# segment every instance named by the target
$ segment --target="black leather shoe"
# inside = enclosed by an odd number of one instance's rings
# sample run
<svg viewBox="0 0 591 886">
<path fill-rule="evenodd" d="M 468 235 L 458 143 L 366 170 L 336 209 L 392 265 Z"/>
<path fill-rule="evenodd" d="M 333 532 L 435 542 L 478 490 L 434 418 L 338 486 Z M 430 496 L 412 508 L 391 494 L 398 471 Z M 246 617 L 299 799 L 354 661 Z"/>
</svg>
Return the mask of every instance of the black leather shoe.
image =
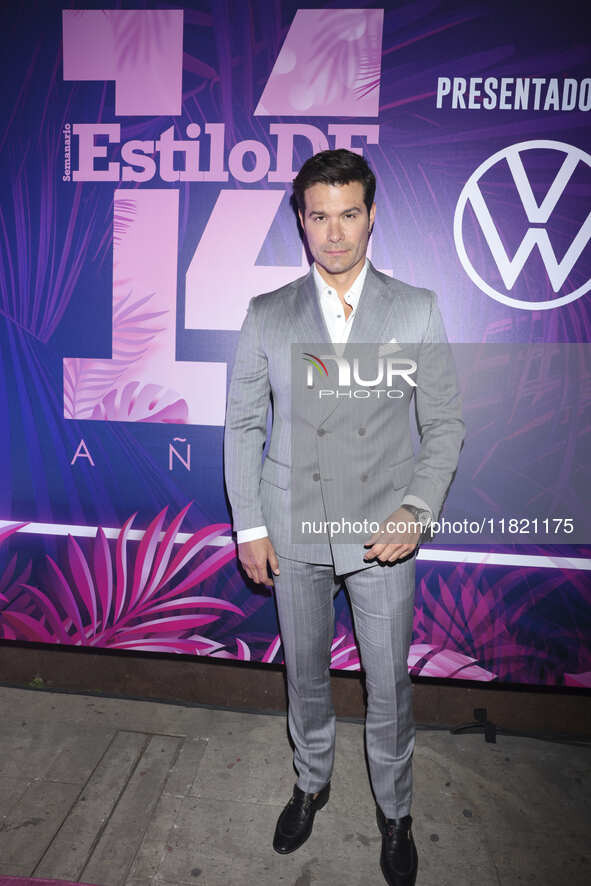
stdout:
<svg viewBox="0 0 591 886">
<path fill-rule="evenodd" d="M 273 849 L 280 854 L 287 854 L 296 850 L 308 839 L 312 831 L 315 813 L 326 805 L 330 791 L 330 783 L 329 781 L 314 800 L 314 792 L 308 793 L 304 792 L 295 784 L 292 797 L 284 808 L 278 820 L 273 841 Z"/>
<path fill-rule="evenodd" d="M 384 877 L 389 886 L 414 886 L 416 881 L 418 865 L 418 855 L 411 831 L 412 817 L 408 815 L 398 819 L 387 819 L 381 809 L 377 806 L 377 819 L 379 828 L 382 834 L 382 845 L 380 862 Z"/>
</svg>

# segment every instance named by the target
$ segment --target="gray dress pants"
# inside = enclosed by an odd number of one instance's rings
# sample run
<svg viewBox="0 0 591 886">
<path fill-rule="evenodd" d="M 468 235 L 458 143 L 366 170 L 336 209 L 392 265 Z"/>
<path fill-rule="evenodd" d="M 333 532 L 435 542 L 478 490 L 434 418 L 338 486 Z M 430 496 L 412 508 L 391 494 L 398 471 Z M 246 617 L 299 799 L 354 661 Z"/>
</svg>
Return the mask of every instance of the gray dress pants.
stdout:
<svg viewBox="0 0 591 886">
<path fill-rule="evenodd" d="M 399 818 L 410 813 L 412 793 L 412 757 L 415 740 L 415 727 L 412 705 L 412 689 L 407 662 L 413 623 L 415 579 L 415 556 L 391 565 L 378 564 L 343 576 L 336 576 L 332 565 L 310 564 L 278 556 L 280 575 L 275 577 L 275 592 L 288 681 L 288 724 L 295 747 L 294 763 L 298 776 L 298 785 L 304 792 L 316 793 L 330 780 L 334 761 L 336 720 L 330 690 L 329 670 L 334 629 L 334 597 L 344 581 L 349 595 L 368 695 L 365 735 L 371 782 L 377 802 L 387 818 Z"/>
</svg>

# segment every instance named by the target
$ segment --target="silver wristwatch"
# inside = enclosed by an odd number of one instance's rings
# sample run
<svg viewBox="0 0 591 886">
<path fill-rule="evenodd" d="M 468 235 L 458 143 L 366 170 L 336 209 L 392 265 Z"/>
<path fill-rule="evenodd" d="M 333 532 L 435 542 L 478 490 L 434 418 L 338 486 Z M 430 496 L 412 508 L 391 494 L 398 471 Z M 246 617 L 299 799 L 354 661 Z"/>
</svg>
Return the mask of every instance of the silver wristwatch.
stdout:
<svg viewBox="0 0 591 886">
<path fill-rule="evenodd" d="M 414 505 L 405 503 L 400 506 L 412 514 L 414 521 L 420 524 L 422 528 L 422 534 L 426 531 L 431 521 L 431 514 L 429 510 L 418 507 Z"/>
</svg>

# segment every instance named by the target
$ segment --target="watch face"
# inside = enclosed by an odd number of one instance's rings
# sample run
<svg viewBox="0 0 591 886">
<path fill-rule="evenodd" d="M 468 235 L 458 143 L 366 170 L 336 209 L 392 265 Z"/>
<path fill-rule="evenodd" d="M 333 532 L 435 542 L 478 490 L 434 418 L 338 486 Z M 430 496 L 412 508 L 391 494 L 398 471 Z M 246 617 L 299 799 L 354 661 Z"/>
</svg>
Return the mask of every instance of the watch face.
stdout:
<svg viewBox="0 0 591 886">
<path fill-rule="evenodd" d="M 424 529 L 430 522 L 430 512 L 424 509 L 420 509 L 414 505 L 403 505 L 403 507 L 411 513 L 415 521 L 419 522 Z"/>
<path fill-rule="evenodd" d="M 430 515 L 429 511 L 412 506 L 412 512 L 415 520 L 419 522 L 422 526 L 424 528 L 429 524 L 430 520 Z"/>
</svg>

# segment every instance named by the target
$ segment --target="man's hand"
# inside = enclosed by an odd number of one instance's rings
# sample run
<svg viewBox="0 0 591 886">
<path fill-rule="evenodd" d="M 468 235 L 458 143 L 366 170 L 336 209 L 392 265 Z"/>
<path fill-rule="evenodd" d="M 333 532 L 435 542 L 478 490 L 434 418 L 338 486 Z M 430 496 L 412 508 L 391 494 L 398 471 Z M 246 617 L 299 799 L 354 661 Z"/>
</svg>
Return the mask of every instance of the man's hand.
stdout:
<svg viewBox="0 0 591 886">
<path fill-rule="evenodd" d="M 364 560 L 368 561 L 376 558 L 383 563 L 396 561 L 412 553 L 416 547 L 421 535 L 421 528 L 412 514 L 404 508 L 401 507 L 382 523 L 379 530 L 375 533 L 371 537 L 363 546 L 371 548 L 364 556 Z"/>
<path fill-rule="evenodd" d="M 268 574 L 267 563 L 274 575 L 279 575 L 280 571 L 277 557 L 272 544 L 268 536 L 238 545 L 238 557 L 249 578 L 256 583 L 261 583 L 272 588 L 274 581 Z"/>
</svg>

